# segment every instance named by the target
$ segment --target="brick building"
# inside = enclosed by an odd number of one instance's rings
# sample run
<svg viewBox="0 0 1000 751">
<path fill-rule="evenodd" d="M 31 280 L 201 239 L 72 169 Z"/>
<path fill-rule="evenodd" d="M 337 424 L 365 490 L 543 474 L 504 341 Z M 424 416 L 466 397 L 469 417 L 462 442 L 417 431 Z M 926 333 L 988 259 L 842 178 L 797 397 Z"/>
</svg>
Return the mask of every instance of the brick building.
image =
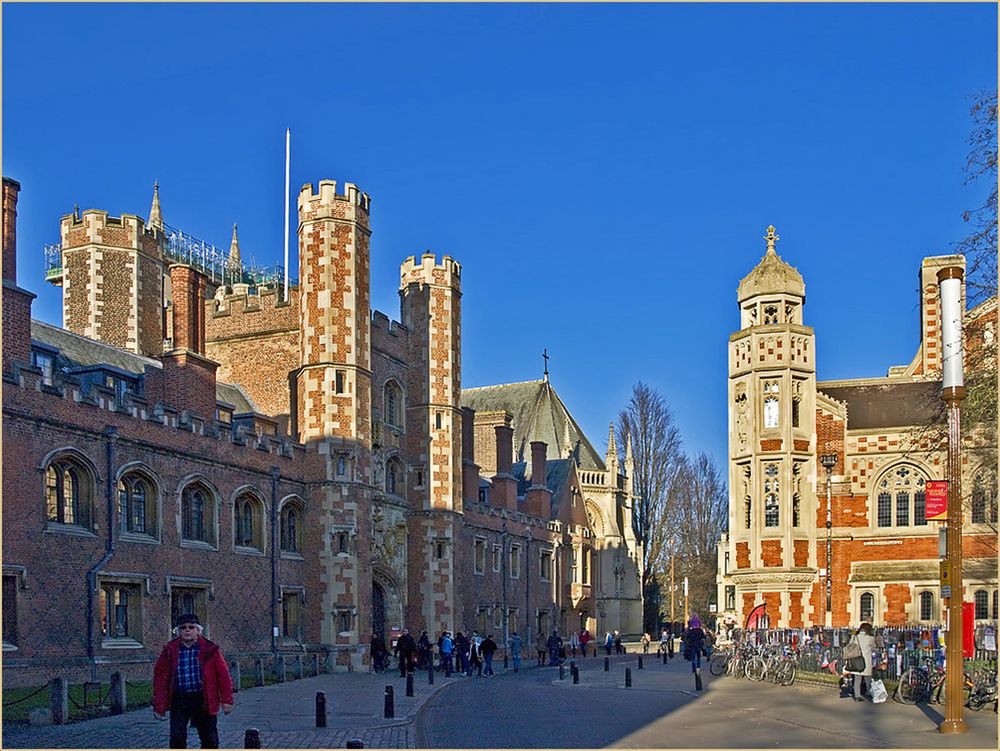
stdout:
<svg viewBox="0 0 1000 751">
<path fill-rule="evenodd" d="M 62 287 L 64 328 L 30 320 L 33 294 L 16 284 L 16 220 L 20 184 L 3 178 L 3 640 L 5 679 L 17 684 L 40 684 L 56 670 L 101 676 L 118 669 L 146 674 L 179 611 L 194 611 L 231 654 L 321 652 L 337 670 L 367 669 L 369 635 L 401 628 L 489 631 L 499 640 L 514 629 L 531 639 L 542 629 L 640 632 L 643 607 L 638 582 L 639 551 L 631 529 L 631 452 L 621 461 L 613 441 L 602 459 L 578 427 L 548 381 L 461 390 L 461 265 L 450 257 L 409 257 L 400 268 L 401 321 L 369 308 L 370 197 L 348 182 L 339 194 L 333 181 L 304 186 L 298 197 L 299 281 L 285 295 L 278 277 L 242 263 L 236 226 L 226 254 L 167 225 L 156 185 L 149 218 L 75 210 L 60 221 L 60 244 L 49 249 L 46 280 Z"/>
<path fill-rule="evenodd" d="M 805 285 L 801 275 L 776 254 L 774 227 L 769 227 L 765 257 L 738 286 L 741 328 L 729 337 L 729 530 L 719 543 L 719 609 L 742 626 L 761 603 L 772 627 L 853 626 L 865 619 L 875 624 L 938 623 L 945 618 L 939 589 L 939 522 L 926 520 L 925 482 L 945 478 L 946 448 L 941 429 L 941 354 L 937 271 L 947 266 L 964 266 L 964 256 L 925 257 L 920 269 L 920 344 L 911 364 L 889 368 L 886 377 L 823 382 L 816 379 L 816 335 L 804 321 Z M 997 619 L 997 465 L 995 425 L 978 425 L 964 428 L 963 478 L 964 514 L 964 600 L 976 603 L 976 619 Z M 966 312 L 966 329 L 991 341 L 996 329 L 997 301 L 993 298 Z M 828 478 L 821 456 L 836 456 Z M 827 524 L 827 490 L 831 496 L 829 534 Z"/>
</svg>

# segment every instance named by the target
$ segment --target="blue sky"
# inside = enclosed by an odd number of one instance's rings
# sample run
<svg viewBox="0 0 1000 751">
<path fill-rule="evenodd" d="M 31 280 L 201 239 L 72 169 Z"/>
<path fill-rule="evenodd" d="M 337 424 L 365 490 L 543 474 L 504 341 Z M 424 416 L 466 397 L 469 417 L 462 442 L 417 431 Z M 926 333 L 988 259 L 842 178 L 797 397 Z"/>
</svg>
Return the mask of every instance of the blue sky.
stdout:
<svg viewBox="0 0 1000 751">
<path fill-rule="evenodd" d="M 3 5 L 3 174 L 19 179 L 19 282 L 36 293 L 35 318 L 60 323 L 60 290 L 43 282 L 42 245 L 58 241 L 58 217 L 79 206 L 147 215 L 154 178 L 160 182 L 165 221 L 225 248 L 238 221 L 243 255 L 263 264 L 280 262 L 282 247 L 283 133 L 292 128 L 292 203 L 299 186 L 326 178 L 354 182 L 372 195 L 372 305 L 398 319 L 398 263 L 429 249 L 463 262 L 464 386 L 537 379 L 548 347 L 552 382 L 598 448 L 605 448 L 608 425 L 641 379 L 668 398 L 689 452 L 706 451 L 725 463 L 727 340 L 738 325 L 736 285 L 762 257 L 767 224 L 777 225 L 780 254 L 802 272 L 807 286 L 805 321 L 816 329 L 819 379 L 877 376 L 911 360 L 918 342 L 917 270 L 923 255 L 946 253 L 966 231 L 961 211 L 981 204 L 986 186 L 962 187 L 973 94 L 996 86 L 997 8 L 989 4 L 373 5 Z"/>
</svg>

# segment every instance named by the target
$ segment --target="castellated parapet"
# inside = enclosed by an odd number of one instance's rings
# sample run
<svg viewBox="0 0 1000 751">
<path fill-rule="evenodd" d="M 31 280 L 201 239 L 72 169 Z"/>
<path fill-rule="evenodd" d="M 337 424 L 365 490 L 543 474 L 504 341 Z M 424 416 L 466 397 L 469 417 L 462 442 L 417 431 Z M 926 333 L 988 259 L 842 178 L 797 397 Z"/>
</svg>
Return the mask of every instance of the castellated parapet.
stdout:
<svg viewBox="0 0 1000 751">
<path fill-rule="evenodd" d="M 402 289 L 411 284 L 421 284 L 445 286 L 460 292 L 461 286 L 461 265 L 450 256 L 443 256 L 440 264 L 436 263 L 436 255 L 428 252 L 423 254 L 418 261 L 414 256 L 407 258 L 400 267 L 400 285 Z"/>
<path fill-rule="evenodd" d="M 311 183 L 303 185 L 298 196 L 299 223 L 307 221 L 326 218 L 333 219 L 347 219 L 358 222 L 365 228 L 369 228 L 370 197 L 367 193 L 360 191 L 354 183 L 344 183 L 344 194 L 337 193 L 337 182 L 333 180 L 321 180 L 318 184 L 318 189 L 314 190 Z"/>
<path fill-rule="evenodd" d="M 105 210 L 89 209 L 82 212 L 80 218 L 72 214 L 62 216 L 60 224 L 60 238 L 62 249 L 66 250 L 88 245 L 96 245 L 141 251 L 157 257 L 161 255 L 158 244 L 152 232 L 146 230 L 145 221 L 139 216 L 132 214 L 123 214 L 119 217 L 110 216 Z"/>
</svg>

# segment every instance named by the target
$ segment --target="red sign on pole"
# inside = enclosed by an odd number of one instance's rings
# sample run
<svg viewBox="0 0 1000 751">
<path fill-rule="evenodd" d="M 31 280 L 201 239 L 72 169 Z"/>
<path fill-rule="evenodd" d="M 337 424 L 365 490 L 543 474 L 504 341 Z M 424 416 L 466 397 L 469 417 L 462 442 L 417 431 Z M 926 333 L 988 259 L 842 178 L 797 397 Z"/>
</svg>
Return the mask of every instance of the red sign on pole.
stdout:
<svg viewBox="0 0 1000 751">
<path fill-rule="evenodd" d="M 974 603 L 968 602 L 962 602 L 962 614 L 963 624 L 962 635 L 963 657 L 970 658 L 974 656 L 975 612 L 975 607 Z"/>
<path fill-rule="evenodd" d="M 947 519 L 948 485 L 948 481 L 928 481 L 925 486 L 926 506 L 926 519 L 942 521 Z"/>
</svg>

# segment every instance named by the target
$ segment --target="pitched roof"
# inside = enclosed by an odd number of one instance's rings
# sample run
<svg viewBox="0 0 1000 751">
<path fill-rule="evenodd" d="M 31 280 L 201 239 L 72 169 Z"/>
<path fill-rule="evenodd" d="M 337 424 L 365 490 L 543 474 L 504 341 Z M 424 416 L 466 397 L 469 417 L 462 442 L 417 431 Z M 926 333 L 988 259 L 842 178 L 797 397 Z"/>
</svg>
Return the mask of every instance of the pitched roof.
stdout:
<svg viewBox="0 0 1000 751">
<path fill-rule="evenodd" d="M 513 414 L 514 442 L 514 462 L 530 462 L 530 442 L 543 440 L 547 445 L 547 457 L 549 461 L 566 458 L 566 445 L 565 430 L 569 427 L 569 447 L 578 466 L 584 469 L 605 470 L 605 464 L 548 381 L 538 380 L 526 382 L 462 389 L 462 405 L 480 412 L 505 410 Z"/>
<path fill-rule="evenodd" d="M 107 365 L 133 375 L 143 375 L 147 367 L 162 369 L 161 361 L 124 350 L 37 320 L 31 320 L 32 341 L 58 349 L 57 368 L 75 368 Z M 233 406 L 236 413 L 261 412 L 253 400 L 240 386 L 216 381 L 216 400 Z"/>
<path fill-rule="evenodd" d="M 859 430 L 903 427 L 917 425 L 929 425 L 937 419 L 943 409 L 941 397 L 941 383 L 937 381 L 901 381 L 885 380 L 880 382 L 869 382 L 854 384 L 844 382 L 828 385 L 821 382 L 817 384 L 817 390 L 836 400 L 847 403 L 847 430 Z"/>
</svg>

